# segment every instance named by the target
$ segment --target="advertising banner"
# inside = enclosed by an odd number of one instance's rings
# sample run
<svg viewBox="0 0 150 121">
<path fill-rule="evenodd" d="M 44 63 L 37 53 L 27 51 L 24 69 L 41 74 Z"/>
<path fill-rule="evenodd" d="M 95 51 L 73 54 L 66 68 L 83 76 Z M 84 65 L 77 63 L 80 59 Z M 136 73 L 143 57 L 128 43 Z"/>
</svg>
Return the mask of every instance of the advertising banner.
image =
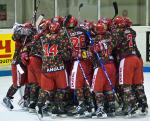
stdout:
<svg viewBox="0 0 150 121">
<path fill-rule="evenodd" d="M 15 43 L 12 39 L 12 34 L 0 34 L 0 67 L 8 65 L 10 65 L 12 61 L 13 56 L 15 49 Z"/>
<path fill-rule="evenodd" d="M 147 31 L 146 34 L 146 61 L 149 62 L 150 62 L 150 31 Z"/>
</svg>

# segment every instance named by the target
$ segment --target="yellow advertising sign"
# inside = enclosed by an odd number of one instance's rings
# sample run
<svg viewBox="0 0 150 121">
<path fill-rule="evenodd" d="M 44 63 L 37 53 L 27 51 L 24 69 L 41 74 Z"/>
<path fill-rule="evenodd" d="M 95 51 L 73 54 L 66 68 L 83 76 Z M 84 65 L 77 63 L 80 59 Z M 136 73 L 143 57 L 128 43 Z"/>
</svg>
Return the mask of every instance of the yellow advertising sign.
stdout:
<svg viewBox="0 0 150 121">
<path fill-rule="evenodd" d="M 10 65 L 12 61 L 13 56 L 15 49 L 15 43 L 12 39 L 12 34 L 0 34 L 0 66 L 5 65 Z"/>
</svg>

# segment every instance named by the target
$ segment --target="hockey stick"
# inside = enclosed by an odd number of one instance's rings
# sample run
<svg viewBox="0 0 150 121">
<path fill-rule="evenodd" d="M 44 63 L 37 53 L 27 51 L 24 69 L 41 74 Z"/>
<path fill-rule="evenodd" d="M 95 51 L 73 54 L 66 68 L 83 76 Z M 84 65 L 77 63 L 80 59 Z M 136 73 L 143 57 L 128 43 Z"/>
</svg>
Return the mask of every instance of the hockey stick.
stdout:
<svg viewBox="0 0 150 121">
<path fill-rule="evenodd" d="M 38 18 L 36 22 L 36 30 L 39 31 L 39 26 L 41 22 L 44 18 L 44 14 L 41 14 Z"/>
<path fill-rule="evenodd" d="M 83 3 L 82 2 L 79 6 L 79 13 L 82 6 L 83 8 Z"/>
<path fill-rule="evenodd" d="M 78 22 L 80 19 L 80 11 L 83 6 L 83 4 L 82 2 L 79 6 L 78 13 Z"/>
<path fill-rule="evenodd" d="M 73 16 L 69 14 L 66 18 L 63 24 L 64 30 L 66 34 L 68 39 L 70 40 L 68 41 L 72 44 L 70 45 L 73 46 L 68 33 L 66 28 L 67 24 L 71 18 Z"/>
<path fill-rule="evenodd" d="M 118 14 L 118 5 L 116 1 L 114 3 L 113 1 L 113 6 L 115 11 L 115 15 L 113 16 L 112 21 Z"/>
<path fill-rule="evenodd" d="M 36 17 L 37 11 L 39 7 L 40 3 L 40 0 L 38 0 L 38 4 L 36 6 L 36 0 L 35 1 L 34 5 L 35 3 L 34 8 L 34 10 L 31 22 L 35 24 L 33 25 L 36 25 Z"/>
<path fill-rule="evenodd" d="M 119 101 L 119 100 L 114 87 L 112 84 L 112 82 L 109 77 L 107 73 L 106 69 L 98 53 L 96 52 L 95 51 L 96 56 L 99 61 L 101 67 L 110 85 L 112 89 L 112 91 L 117 101 L 118 103 Z M 91 37 L 90 32 L 86 32 L 87 35 L 90 41 L 90 44 L 93 45 L 94 43 L 93 39 Z"/>
</svg>

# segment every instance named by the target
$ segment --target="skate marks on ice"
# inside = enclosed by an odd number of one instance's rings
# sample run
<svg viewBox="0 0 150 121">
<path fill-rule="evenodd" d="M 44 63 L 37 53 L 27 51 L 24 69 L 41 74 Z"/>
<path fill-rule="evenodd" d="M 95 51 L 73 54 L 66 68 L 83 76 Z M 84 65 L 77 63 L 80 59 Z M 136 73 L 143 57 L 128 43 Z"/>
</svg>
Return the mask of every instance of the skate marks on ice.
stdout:
<svg viewBox="0 0 150 121">
<path fill-rule="evenodd" d="M 15 95 L 12 103 L 14 107 L 15 108 L 11 111 L 10 111 L 2 105 L 2 100 L 5 96 L 8 89 L 11 84 L 11 76 L 7 76 L 9 77 L 0 77 L 0 119 L 1 119 L 0 121 L 39 121 L 38 117 L 37 117 L 36 113 L 30 113 L 26 111 L 24 111 L 20 106 L 19 108 L 18 102 L 20 99 L 20 97 L 19 90 Z M 80 119 L 76 119 L 72 117 L 63 117 L 65 118 L 59 117 L 55 117 L 45 116 L 40 120 L 43 121 L 62 121 L 60 120 L 67 121 L 95 121 L 97 120 L 114 121 L 118 120 L 123 121 L 131 120 L 134 121 L 140 120 L 141 121 L 150 121 L 150 107 L 148 110 L 149 112 L 147 116 L 140 116 L 129 118 L 128 118 L 121 116 L 117 116 L 113 118 L 99 119 L 84 118 Z M 149 89 L 150 83 L 149 79 L 150 77 L 150 73 L 144 73 L 145 81 L 145 85 L 144 83 L 145 89 L 145 90 L 148 101 L 147 100 L 149 107 L 150 105 L 150 87 Z"/>
</svg>

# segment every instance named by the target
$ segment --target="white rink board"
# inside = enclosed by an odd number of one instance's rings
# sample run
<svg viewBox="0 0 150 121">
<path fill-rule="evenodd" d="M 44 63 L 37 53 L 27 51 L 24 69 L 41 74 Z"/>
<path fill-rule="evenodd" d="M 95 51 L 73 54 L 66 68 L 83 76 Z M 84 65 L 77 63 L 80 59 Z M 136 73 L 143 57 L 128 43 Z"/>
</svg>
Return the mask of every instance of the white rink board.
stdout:
<svg viewBox="0 0 150 121">
<path fill-rule="evenodd" d="M 149 31 L 150 33 L 150 26 L 134 26 L 132 27 L 136 32 L 136 40 L 138 48 L 140 51 L 141 52 L 144 63 L 145 66 L 149 66 L 148 65 L 150 66 L 150 62 L 146 62 L 146 32 Z"/>
<path fill-rule="evenodd" d="M 137 40 L 137 45 L 142 55 L 143 60 L 144 62 L 144 66 L 150 66 L 150 62 L 146 62 L 146 32 L 149 31 L 150 33 L 150 26 L 132 26 L 132 27 L 137 33 L 136 42 Z M 12 33 L 12 29 L 0 29 L 0 34 L 7 34 Z"/>
</svg>

